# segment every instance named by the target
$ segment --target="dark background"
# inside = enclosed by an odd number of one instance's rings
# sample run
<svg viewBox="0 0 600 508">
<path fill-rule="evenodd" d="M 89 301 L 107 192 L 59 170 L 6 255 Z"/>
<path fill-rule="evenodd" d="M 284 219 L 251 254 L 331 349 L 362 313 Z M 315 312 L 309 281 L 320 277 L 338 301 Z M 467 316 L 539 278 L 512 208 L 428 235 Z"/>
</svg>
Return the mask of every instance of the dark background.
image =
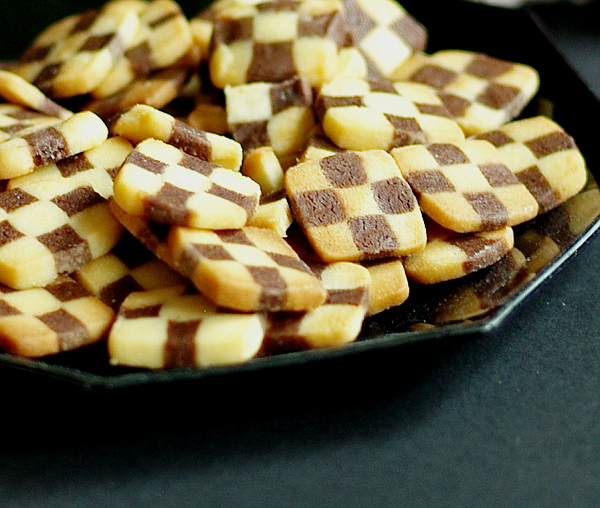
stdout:
<svg viewBox="0 0 600 508">
<path fill-rule="evenodd" d="M 597 507 L 600 502 L 600 322 L 600 239 L 596 239 L 532 296 L 500 329 L 484 337 L 459 337 L 293 367 L 169 385 L 92 394 L 13 370 L 0 369 L 0 506 L 4 508 L 47 507 L 154 507 L 158 506 L 257 507 L 301 506 L 306 507 Z M 562 4 L 536 8 L 556 41 L 594 91 L 600 95 L 600 30 L 597 4 L 582 8 Z M 0 3 L 0 57 L 11 58 L 48 21 L 83 8 L 84 3 L 22 1 Z M 581 111 L 581 120 L 596 130 L 598 120 Z M 198 5 L 188 1 L 184 6 L 191 16 Z"/>
</svg>

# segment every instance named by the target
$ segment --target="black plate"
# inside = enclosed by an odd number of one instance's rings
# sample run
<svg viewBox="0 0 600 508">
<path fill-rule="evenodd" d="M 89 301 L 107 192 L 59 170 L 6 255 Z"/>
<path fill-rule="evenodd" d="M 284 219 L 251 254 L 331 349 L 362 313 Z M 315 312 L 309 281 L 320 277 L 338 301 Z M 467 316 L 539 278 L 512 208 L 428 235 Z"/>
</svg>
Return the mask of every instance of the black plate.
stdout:
<svg viewBox="0 0 600 508">
<path fill-rule="evenodd" d="M 427 27 L 430 35 L 429 52 L 445 49 L 461 49 L 486 53 L 495 57 L 531 65 L 539 71 L 541 82 L 539 94 L 524 113 L 524 117 L 545 113 L 550 114 L 577 142 L 588 164 L 591 179 L 585 190 L 565 204 L 515 229 L 516 247 L 526 255 L 526 264 L 517 266 L 509 256 L 491 267 L 463 279 L 426 288 L 413 283 L 409 300 L 403 305 L 366 320 L 363 331 L 358 341 L 341 348 L 293 353 L 254 360 L 246 364 L 229 367 L 156 371 L 110 367 L 104 343 L 38 360 L 23 359 L 0 353 L 0 367 L 18 369 L 46 378 L 50 377 L 88 388 L 114 388 L 204 379 L 210 377 L 293 365 L 399 346 L 420 341 L 489 333 L 506 321 L 516 308 L 555 273 L 595 235 L 600 227 L 600 196 L 595 179 L 600 168 L 595 148 L 596 136 L 588 127 L 587 117 L 597 118 L 600 113 L 600 103 L 572 69 L 552 42 L 533 10 L 505 10 L 466 2 L 405 0 L 403 6 Z M 188 15 L 197 13 L 193 8 L 181 2 Z M 0 57 L 9 58 L 16 56 L 11 50 Z"/>
</svg>

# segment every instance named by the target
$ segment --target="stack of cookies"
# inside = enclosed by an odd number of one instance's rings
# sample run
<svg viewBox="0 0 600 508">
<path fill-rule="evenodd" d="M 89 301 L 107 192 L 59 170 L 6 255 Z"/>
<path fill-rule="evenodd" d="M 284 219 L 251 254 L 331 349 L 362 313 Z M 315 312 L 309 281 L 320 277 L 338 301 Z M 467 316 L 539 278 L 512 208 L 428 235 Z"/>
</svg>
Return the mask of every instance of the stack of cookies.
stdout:
<svg viewBox="0 0 600 508">
<path fill-rule="evenodd" d="M 153 369 L 231 365 L 260 356 L 343 345 L 358 339 L 365 318 L 405 303 L 414 284 L 430 285 L 462 277 L 516 255 L 513 228 L 555 208 L 581 191 L 587 180 L 586 164 L 573 139 L 549 117 L 519 117 L 539 88 L 539 74 L 529 66 L 459 49 L 427 54 L 428 30 L 394 0 L 219 0 L 190 19 L 172 0 L 112 0 L 99 9 L 72 15 L 47 27 L 0 76 L 0 215 L 0 348 L 15 355 L 41 357 L 106 339 L 111 364 Z"/>
</svg>

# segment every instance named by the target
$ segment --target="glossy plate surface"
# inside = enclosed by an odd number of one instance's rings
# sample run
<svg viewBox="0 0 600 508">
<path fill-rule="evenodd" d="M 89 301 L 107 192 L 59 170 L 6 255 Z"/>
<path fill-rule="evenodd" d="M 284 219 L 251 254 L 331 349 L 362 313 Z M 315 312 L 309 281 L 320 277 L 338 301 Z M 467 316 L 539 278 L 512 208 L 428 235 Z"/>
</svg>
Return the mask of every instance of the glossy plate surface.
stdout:
<svg viewBox="0 0 600 508">
<path fill-rule="evenodd" d="M 540 92 L 522 116 L 527 117 L 542 113 L 549 114 L 575 139 L 587 162 L 590 176 L 586 189 L 563 205 L 515 229 L 515 251 L 493 266 L 460 280 L 429 287 L 411 286 L 411 296 L 405 304 L 368 319 L 358 341 L 339 349 L 301 352 L 257 359 L 243 365 L 222 368 L 151 371 L 110 367 L 104 343 L 40 360 L 23 359 L 0 353 L 0 368 L 21 369 L 44 378 L 50 377 L 90 388 L 114 388 L 176 381 L 199 380 L 209 377 L 309 362 L 378 349 L 390 348 L 413 342 L 448 338 L 459 335 L 486 334 L 506 322 L 515 309 L 592 238 L 600 227 L 600 195 L 596 183 L 600 168 L 595 152 L 595 135 L 581 117 L 600 115 L 600 103 L 570 67 L 555 47 L 532 10 L 511 11 L 464 2 L 407 0 L 402 2 L 405 8 L 427 27 L 430 37 L 429 52 L 445 49 L 462 49 L 481 52 L 500 58 L 531 65 L 539 71 L 541 83 Z"/>
</svg>

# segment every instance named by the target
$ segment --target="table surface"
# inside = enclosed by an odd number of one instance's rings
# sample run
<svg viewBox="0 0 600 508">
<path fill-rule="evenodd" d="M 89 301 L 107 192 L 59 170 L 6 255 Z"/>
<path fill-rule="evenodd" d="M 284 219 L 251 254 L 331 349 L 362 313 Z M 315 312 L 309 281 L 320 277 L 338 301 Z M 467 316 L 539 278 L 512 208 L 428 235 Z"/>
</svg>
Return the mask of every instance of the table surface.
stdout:
<svg viewBox="0 0 600 508">
<path fill-rule="evenodd" d="M 348 358 L 205 382 L 199 391 L 193 384 L 93 394 L 39 380 L 18 372 L 0 372 L 2 391 L 0 453 L 0 507 L 143 507 L 147 506 L 274 507 L 288 506 L 317 507 L 470 507 L 593 507 L 600 501 L 600 340 L 598 305 L 600 298 L 600 241 L 597 237 L 515 313 L 505 326 L 484 338 L 454 338 L 445 342 L 424 343 Z M 536 8 L 564 51 L 593 90 L 600 96 L 600 35 L 597 4 L 584 8 L 561 4 Z"/>
</svg>

